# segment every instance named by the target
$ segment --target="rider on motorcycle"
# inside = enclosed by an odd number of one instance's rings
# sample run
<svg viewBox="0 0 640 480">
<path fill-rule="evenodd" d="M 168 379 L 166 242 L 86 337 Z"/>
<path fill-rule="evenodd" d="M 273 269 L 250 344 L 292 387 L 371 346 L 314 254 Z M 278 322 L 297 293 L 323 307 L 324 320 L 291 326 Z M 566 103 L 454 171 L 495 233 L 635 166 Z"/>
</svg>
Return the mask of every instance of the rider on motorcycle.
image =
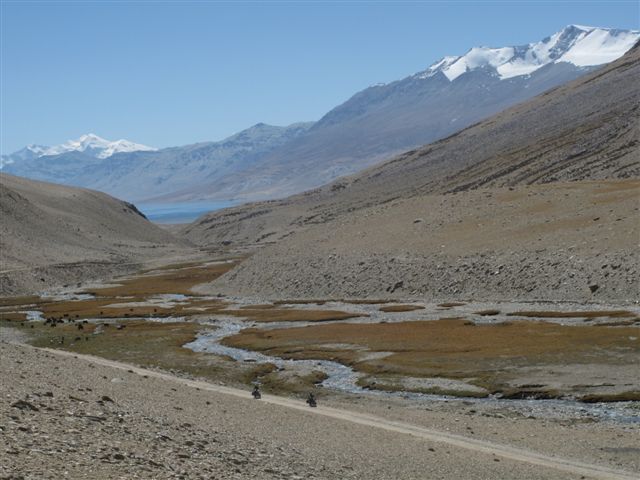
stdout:
<svg viewBox="0 0 640 480">
<path fill-rule="evenodd" d="M 258 385 L 254 385 L 253 392 L 252 390 L 252 395 L 255 399 L 259 399 L 261 398 L 261 394 Z"/>
<path fill-rule="evenodd" d="M 314 394 L 312 393 L 314 392 L 309 392 L 306 402 L 309 406 L 314 407 L 317 405 L 316 399 Z"/>
</svg>

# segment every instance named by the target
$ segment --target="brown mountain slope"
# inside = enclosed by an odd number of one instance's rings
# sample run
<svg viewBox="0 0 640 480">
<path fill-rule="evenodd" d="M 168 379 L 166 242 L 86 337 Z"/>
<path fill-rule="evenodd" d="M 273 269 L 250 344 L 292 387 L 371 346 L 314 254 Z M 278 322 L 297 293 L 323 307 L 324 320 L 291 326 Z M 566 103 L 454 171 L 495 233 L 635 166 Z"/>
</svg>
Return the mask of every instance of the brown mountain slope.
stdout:
<svg viewBox="0 0 640 480">
<path fill-rule="evenodd" d="M 252 258 L 208 287 L 209 291 L 282 298 L 409 297 L 435 299 L 591 301 L 601 303 L 634 303 L 640 298 L 638 242 L 640 235 L 639 209 L 640 199 L 638 136 L 640 53 L 637 49 L 625 57 L 590 76 L 518 106 L 444 140 L 323 188 L 278 202 L 242 207 L 207 216 L 186 229 L 188 236 L 202 242 L 225 239 L 245 241 L 280 239 L 276 244 L 258 251 Z"/>
<path fill-rule="evenodd" d="M 87 278 L 97 278 L 109 271 L 122 271 L 134 268 L 129 264 L 160 256 L 176 249 L 183 250 L 185 243 L 154 225 L 141 215 L 134 206 L 99 192 L 35 181 L 0 173 L 0 295 L 32 292 L 51 286 L 77 282 Z"/>
<path fill-rule="evenodd" d="M 638 124 L 640 113 L 640 49 L 634 48 L 622 58 L 591 74 L 514 107 L 445 139 L 407 153 L 353 176 L 340 179 L 322 188 L 277 201 L 249 204 L 208 214 L 185 228 L 182 233 L 196 243 L 208 245 L 227 240 L 237 243 L 268 243 L 285 237 L 305 226 L 321 223 L 348 212 L 397 199 L 427 194 L 463 191 L 479 187 L 524 185 L 590 179 L 636 178 L 640 173 L 640 153 L 638 147 Z"/>
<path fill-rule="evenodd" d="M 437 301 L 467 300 L 486 301 L 567 301 L 626 304 L 640 300 L 638 240 L 640 236 L 638 209 L 640 202 L 640 182 L 636 180 L 585 181 L 516 187 L 491 187 L 454 194 L 417 196 L 343 215 L 332 221 L 302 230 L 276 244 L 263 249 L 212 285 L 208 291 L 272 298 L 416 298 Z"/>
</svg>

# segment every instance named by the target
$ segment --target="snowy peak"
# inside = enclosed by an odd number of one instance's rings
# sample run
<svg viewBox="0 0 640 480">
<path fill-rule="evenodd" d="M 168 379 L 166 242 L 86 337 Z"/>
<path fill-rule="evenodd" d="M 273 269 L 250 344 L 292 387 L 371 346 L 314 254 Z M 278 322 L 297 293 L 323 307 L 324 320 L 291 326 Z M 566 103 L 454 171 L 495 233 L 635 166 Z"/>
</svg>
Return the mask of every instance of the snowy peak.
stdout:
<svg viewBox="0 0 640 480">
<path fill-rule="evenodd" d="M 116 153 L 139 151 L 151 151 L 156 150 L 155 148 L 136 143 L 123 139 L 115 141 L 110 141 L 102 138 L 94 134 L 89 134 L 83 135 L 76 140 L 70 140 L 63 144 L 51 147 L 37 147 L 41 150 L 37 154 L 38 156 L 53 155 L 74 151 L 80 151 L 101 159 L 107 158 Z M 36 153 L 36 151 L 29 146 L 28 148 Z"/>
<path fill-rule="evenodd" d="M 595 28 L 588 30 L 584 30 L 577 37 L 571 48 L 566 51 L 557 61 L 563 61 L 571 63 L 578 66 L 593 66 L 608 63 L 619 58 L 632 48 L 636 42 L 640 39 L 640 31 L 630 31 Z M 590 27 L 570 26 L 577 30 Z"/>
<path fill-rule="evenodd" d="M 50 147 L 46 146 L 31 144 L 10 155 L 2 155 L 0 158 L 0 170 L 9 165 L 42 157 L 62 154 L 75 151 L 84 153 L 98 159 L 105 159 L 117 153 L 140 151 L 155 151 L 155 148 L 136 143 L 123 139 L 115 141 L 110 141 L 91 133 L 82 136 L 75 140 L 70 140 L 62 144 Z"/>
<path fill-rule="evenodd" d="M 640 31 L 611 29 L 576 25 L 569 25 L 557 33 L 538 42 L 521 46 L 497 48 L 483 47 L 474 47 L 463 56 L 455 57 L 445 57 L 432 65 L 426 70 L 415 75 L 414 78 L 423 79 L 442 73 L 451 81 L 468 72 L 490 67 L 502 80 L 523 75 L 527 75 L 548 64 L 566 62 L 579 67 L 597 66 L 613 61 L 625 54 L 640 38 Z"/>
<path fill-rule="evenodd" d="M 418 79 L 424 79 L 429 78 L 435 75 L 439 72 L 441 72 L 445 70 L 461 58 L 462 57 L 450 56 L 446 56 L 437 62 L 433 64 L 426 70 L 415 75 Z"/>
<path fill-rule="evenodd" d="M 33 144 L 29 144 L 24 150 L 25 150 L 35 155 L 35 156 L 39 156 L 43 154 L 48 148 L 48 147 L 40 145 Z"/>
</svg>

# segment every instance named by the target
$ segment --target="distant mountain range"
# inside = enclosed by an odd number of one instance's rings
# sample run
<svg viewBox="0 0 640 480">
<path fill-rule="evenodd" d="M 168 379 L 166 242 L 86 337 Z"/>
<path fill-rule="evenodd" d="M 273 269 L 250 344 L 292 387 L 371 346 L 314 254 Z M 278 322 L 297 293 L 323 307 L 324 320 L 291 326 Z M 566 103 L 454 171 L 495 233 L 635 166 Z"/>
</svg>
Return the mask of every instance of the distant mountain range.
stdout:
<svg viewBox="0 0 640 480">
<path fill-rule="evenodd" d="M 247 168 L 273 149 L 289 141 L 307 130 L 311 124 L 299 123 L 286 127 L 280 127 L 258 124 L 219 142 L 206 142 L 157 150 L 140 149 L 135 151 L 114 153 L 106 158 L 100 158 L 82 150 L 69 151 L 52 155 L 38 155 L 27 148 L 3 158 L 4 172 L 40 180 L 95 189 L 130 201 L 156 197 L 171 192 L 187 191 L 195 184 L 215 181 Z"/>
<path fill-rule="evenodd" d="M 126 200 L 187 201 L 206 199 L 233 199 L 250 200 L 276 198 L 322 185 L 340 176 L 356 172 L 396 154 L 447 136 L 508 107 L 563 84 L 622 56 L 640 39 L 640 32 L 571 25 L 549 37 L 528 45 L 498 48 L 476 47 L 461 56 L 443 58 L 425 70 L 395 82 L 374 85 L 358 93 L 326 114 L 317 123 L 303 123 L 282 127 L 259 124 L 224 140 L 152 151 L 147 147 L 130 144 L 135 151 L 113 150 L 92 148 L 59 150 L 28 148 L 2 158 L 3 171 L 33 178 L 99 189 Z M 80 140 L 65 145 L 83 144 Z"/>
<path fill-rule="evenodd" d="M 46 156 L 53 156 L 73 152 L 81 152 L 91 157 L 101 159 L 105 159 L 117 153 L 140 151 L 153 151 L 158 149 L 123 139 L 115 141 L 110 141 L 91 133 L 80 136 L 77 140 L 70 140 L 63 144 L 50 147 L 32 144 L 10 155 L 3 155 L 0 161 L 0 168 L 16 162 L 22 162 Z"/>
</svg>

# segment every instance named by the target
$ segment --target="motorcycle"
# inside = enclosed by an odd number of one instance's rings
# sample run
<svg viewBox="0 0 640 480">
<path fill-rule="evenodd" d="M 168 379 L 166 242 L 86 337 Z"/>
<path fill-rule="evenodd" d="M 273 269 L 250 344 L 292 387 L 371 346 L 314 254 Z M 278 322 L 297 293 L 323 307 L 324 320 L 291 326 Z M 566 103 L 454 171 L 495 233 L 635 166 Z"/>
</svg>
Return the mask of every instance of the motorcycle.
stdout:
<svg viewBox="0 0 640 480">
<path fill-rule="evenodd" d="M 317 404 L 315 396 L 314 396 L 311 392 L 307 398 L 306 403 L 311 407 L 317 407 Z"/>
<path fill-rule="evenodd" d="M 261 394 L 257 386 L 253 388 L 252 394 L 253 398 L 257 400 L 257 399 L 261 399 Z"/>
</svg>

